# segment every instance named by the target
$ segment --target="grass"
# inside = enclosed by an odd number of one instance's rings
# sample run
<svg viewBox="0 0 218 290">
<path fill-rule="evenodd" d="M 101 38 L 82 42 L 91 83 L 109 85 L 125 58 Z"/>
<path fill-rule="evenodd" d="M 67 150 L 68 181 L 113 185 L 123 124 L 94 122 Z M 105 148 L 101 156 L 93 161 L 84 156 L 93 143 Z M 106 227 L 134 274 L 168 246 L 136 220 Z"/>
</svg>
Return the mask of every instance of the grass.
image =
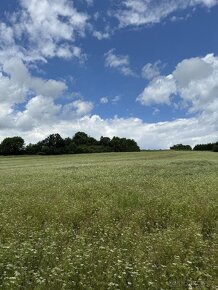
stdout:
<svg viewBox="0 0 218 290">
<path fill-rule="evenodd" d="M 23 289 L 27 290 L 40 289 L 152 289 L 156 290 L 165 289 L 218 289 L 218 154 L 209 152 L 174 152 L 165 151 L 159 152 L 125 153 L 39 157 L 0 157 L 0 289 Z"/>
</svg>

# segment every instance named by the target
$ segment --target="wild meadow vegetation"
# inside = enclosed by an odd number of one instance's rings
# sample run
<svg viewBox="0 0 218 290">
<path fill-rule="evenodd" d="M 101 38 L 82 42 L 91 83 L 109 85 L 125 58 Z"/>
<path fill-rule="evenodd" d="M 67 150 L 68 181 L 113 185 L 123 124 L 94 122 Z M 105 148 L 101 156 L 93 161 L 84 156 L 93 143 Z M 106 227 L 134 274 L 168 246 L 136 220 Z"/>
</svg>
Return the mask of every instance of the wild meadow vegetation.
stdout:
<svg viewBox="0 0 218 290">
<path fill-rule="evenodd" d="M 34 156 L 0 157 L 0 289 L 23 289 L 27 290 L 40 289 L 103 289 L 199 289 L 218 289 L 218 154 L 210 152 L 194 152 L 164 151 L 158 152 L 114 153 L 52 156 Z"/>
</svg>

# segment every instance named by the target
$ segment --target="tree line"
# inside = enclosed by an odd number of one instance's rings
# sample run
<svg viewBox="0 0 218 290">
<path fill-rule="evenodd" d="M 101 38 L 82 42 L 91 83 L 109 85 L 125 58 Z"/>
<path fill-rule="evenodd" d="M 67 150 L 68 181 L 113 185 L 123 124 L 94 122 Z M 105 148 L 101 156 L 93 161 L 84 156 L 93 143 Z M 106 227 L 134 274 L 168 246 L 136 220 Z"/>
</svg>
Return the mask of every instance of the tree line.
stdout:
<svg viewBox="0 0 218 290">
<path fill-rule="evenodd" d="M 199 144 L 195 145 L 193 149 L 192 148 L 190 145 L 177 144 L 172 146 L 172 147 L 169 148 L 172 150 L 186 150 L 203 151 L 209 151 L 218 152 L 218 142 L 214 142 L 216 143 Z"/>
<path fill-rule="evenodd" d="M 0 155 L 19 155 L 23 154 L 36 155 L 47 155 L 68 154 L 91 153 L 116 152 L 136 152 L 141 150 L 135 140 L 123 138 L 115 137 L 111 138 L 102 136 L 99 141 L 83 132 L 78 132 L 71 138 L 63 138 L 58 134 L 52 134 L 43 140 L 35 144 L 30 143 L 25 147 L 25 142 L 23 138 L 18 136 L 14 137 L 8 137 L 3 140 L 0 145 Z"/>
</svg>

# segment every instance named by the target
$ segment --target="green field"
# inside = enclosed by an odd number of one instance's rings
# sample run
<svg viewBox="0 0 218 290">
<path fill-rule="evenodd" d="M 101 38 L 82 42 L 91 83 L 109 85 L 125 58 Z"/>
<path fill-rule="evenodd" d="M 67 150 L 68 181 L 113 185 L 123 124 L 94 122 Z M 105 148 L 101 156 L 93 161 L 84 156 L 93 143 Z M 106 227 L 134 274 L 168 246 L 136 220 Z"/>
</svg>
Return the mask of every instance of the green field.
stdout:
<svg viewBox="0 0 218 290">
<path fill-rule="evenodd" d="M 209 152 L 164 152 L 121 153 L 82 155 L 24 157 L 0 157 L 0 289 L 94 289 L 98 290 L 109 289 L 218 289 L 218 154 Z"/>
</svg>

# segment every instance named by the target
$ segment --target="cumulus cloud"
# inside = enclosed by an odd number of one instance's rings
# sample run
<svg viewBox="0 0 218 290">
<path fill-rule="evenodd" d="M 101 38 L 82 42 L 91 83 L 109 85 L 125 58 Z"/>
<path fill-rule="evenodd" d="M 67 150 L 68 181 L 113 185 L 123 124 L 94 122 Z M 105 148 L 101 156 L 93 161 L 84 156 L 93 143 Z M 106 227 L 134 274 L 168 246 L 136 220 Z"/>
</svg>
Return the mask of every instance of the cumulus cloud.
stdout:
<svg viewBox="0 0 218 290">
<path fill-rule="evenodd" d="M 26 87 L 22 85 L 17 84 L 17 83 L 10 79 L 10 78 L 11 77 L 5 76 L 0 72 L 0 103 L 1 107 L 4 103 L 4 105 L 8 104 L 9 107 L 14 104 L 23 102 L 25 98 L 23 97 L 26 95 L 27 91 Z"/>
<path fill-rule="evenodd" d="M 115 49 L 111 49 L 104 55 L 105 57 L 105 66 L 111 68 L 118 70 L 120 73 L 126 76 L 135 76 L 135 74 L 130 67 L 130 65 L 129 56 L 125 55 L 116 55 L 115 53 Z"/>
<path fill-rule="evenodd" d="M 31 62 L 40 61 L 47 62 L 49 58 L 57 57 L 67 59 L 75 57 L 83 60 L 85 56 L 82 50 L 77 44 L 78 39 L 85 36 L 86 30 L 90 25 L 88 22 L 89 18 L 86 13 L 79 12 L 74 6 L 74 2 L 67 0 L 19 0 L 20 5 L 16 12 L 9 15 L 7 23 L 0 23 L 0 37 L 1 41 L 0 46 L 0 63 L 3 63 L 5 60 L 15 56 L 20 58 L 25 61 Z"/>
<path fill-rule="evenodd" d="M 169 76 L 160 76 L 151 81 L 147 88 L 146 86 L 144 90 L 144 91 L 138 96 L 137 101 L 146 106 L 154 104 L 165 104 L 169 105 L 171 103 L 170 99 L 171 95 L 175 94 L 176 92 L 176 86 L 175 81 L 172 75 L 167 75 Z"/>
<path fill-rule="evenodd" d="M 46 98 L 43 96 L 39 95 L 34 97 L 27 103 L 25 110 L 22 112 L 18 112 L 14 117 L 15 123 L 18 130 L 27 131 L 31 130 L 34 128 L 39 127 L 44 124 L 48 124 L 46 125 L 52 124 L 56 121 L 57 115 L 60 111 L 61 109 L 61 105 L 55 105 L 52 99 L 50 98 Z"/>
<path fill-rule="evenodd" d="M 164 0 L 158 1 L 160 0 L 121 0 L 121 7 L 115 14 L 120 23 L 120 27 L 148 25 L 160 22 L 163 19 L 175 12 L 179 10 L 183 10 L 189 7 L 192 7 L 200 5 L 209 8 L 218 4 L 218 0 Z"/>
<path fill-rule="evenodd" d="M 194 112 L 199 112 L 204 111 L 213 112 L 218 106 L 218 98 L 217 100 L 218 92 L 218 58 L 212 54 L 209 54 L 202 58 L 194 58 L 182 61 L 181 63 L 177 65 L 176 69 L 173 74 L 176 81 L 179 93 L 182 99 L 189 108 L 189 111 Z"/>
<path fill-rule="evenodd" d="M 38 68 L 38 60 L 46 62 L 50 58 L 56 57 L 65 58 L 69 58 L 76 57 L 81 58 L 82 54 L 81 50 L 75 43 L 79 37 L 84 37 L 88 19 L 87 14 L 78 12 L 74 5 L 74 1 L 64 0 L 19 0 L 20 6 L 16 13 L 11 14 L 6 24 L 0 22 L 0 36 L 1 40 L 0 45 L 0 128 L 1 132 L 9 128 L 21 132 L 33 131 L 36 128 L 40 129 L 45 124 L 49 126 L 60 120 L 66 120 L 80 118 L 90 113 L 94 106 L 91 102 L 82 101 L 77 95 L 77 99 L 70 103 L 63 105 L 59 103 L 56 99 L 63 96 L 68 88 L 65 81 L 41 78 L 32 75 L 30 68 L 33 67 Z M 88 1 L 90 5 L 92 1 Z"/>
<path fill-rule="evenodd" d="M 184 60 L 178 64 L 170 76 L 160 76 L 151 81 L 141 94 L 137 98 L 143 105 L 160 104 L 165 104 L 169 105 L 173 103 L 173 99 L 171 98 L 175 93 L 180 97 L 180 101 L 183 105 L 186 105 L 190 112 L 213 111 L 218 105 L 218 101 L 217 97 L 218 93 L 218 58 L 212 54 L 209 54 L 204 57 L 198 57 Z"/>
<path fill-rule="evenodd" d="M 50 125 L 55 123 L 60 119 L 72 119 L 79 118 L 90 113 L 94 106 L 91 102 L 87 102 L 77 98 L 81 96 L 76 96 L 77 100 L 74 101 L 65 105 L 59 104 L 56 102 L 56 98 L 61 97 L 67 89 L 67 85 L 62 81 L 58 81 L 51 79 L 46 80 L 38 77 L 33 77 L 24 63 L 20 58 L 14 57 L 4 62 L 4 63 L 0 71 L 0 129 L 4 130 L 8 128 L 15 128 L 19 131 L 27 131 L 32 130 L 35 128 L 39 128 L 45 124 Z M 25 110 L 17 109 L 17 106 L 22 106 Z"/>
<path fill-rule="evenodd" d="M 34 77 L 30 74 L 28 69 L 21 59 L 17 57 L 14 57 L 4 62 L 2 69 L 2 73 L 6 74 L 8 77 L 0 76 L 0 90 L 4 88 L 4 87 L 7 82 L 7 91 L 12 91 L 15 87 L 15 93 L 9 96 L 15 96 L 11 98 L 15 103 L 17 100 L 17 96 L 20 95 L 19 99 L 20 101 L 24 100 L 27 93 L 31 91 L 37 94 L 41 94 L 45 96 L 52 97 L 57 97 L 62 95 L 67 88 L 65 82 L 53 80 L 54 79 L 45 80 L 38 77 Z M 2 96 L 4 99 L 10 99 L 10 97 L 6 98 L 4 97 L 4 93 L 2 91 Z"/>
<path fill-rule="evenodd" d="M 64 137 L 71 136 L 78 131 L 84 131 L 99 139 L 103 132 L 105 136 L 113 137 L 114 136 L 133 138 L 138 142 L 141 148 L 150 149 L 159 149 L 168 148 L 176 142 L 194 145 L 201 142 L 212 142 L 216 140 L 218 127 L 218 118 L 217 114 L 206 115 L 202 114 L 199 118 L 196 117 L 165 122 L 153 123 L 148 124 L 137 118 L 121 118 L 103 119 L 99 116 L 95 115 L 86 116 L 74 119 L 57 119 L 52 122 L 43 122 L 35 126 L 30 130 L 22 130 L 19 126 L 22 119 L 20 115 L 15 121 L 15 125 L 10 128 L 1 128 L 1 139 L 7 136 L 19 135 L 25 138 L 26 142 L 36 142 L 52 133 L 60 133 Z M 54 114 L 55 112 L 59 108 L 54 108 Z M 54 119 L 54 115 L 50 116 Z"/>
<path fill-rule="evenodd" d="M 169 103 L 173 103 L 172 94 L 176 93 L 181 95 L 181 100 L 187 104 L 188 109 L 196 113 L 193 117 L 189 117 L 170 121 L 155 123 L 146 123 L 138 118 L 120 118 L 116 117 L 109 119 L 103 119 L 99 116 L 91 115 L 92 110 L 94 107 L 93 103 L 82 100 L 80 96 L 76 96 L 78 99 L 66 105 L 61 105 L 56 102 L 54 97 L 44 96 L 39 94 L 33 97 L 26 102 L 24 110 L 18 111 L 14 108 L 14 104 L 24 102 L 23 96 L 26 94 L 27 86 L 26 79 L 32 78 L 24 64 L 21 63 L 21 72 L 20 77 L 15 71 L 11 69 L 10 63 L 5 65 L 5 69 L 8 75 L 2 74 L 0 78 L 0 94 L 1 98 L 0 115 L 0 121 L 1 139 L 7 136 L 20 135 L 25 138 L 27 142 L 35 142 L 47 136 L 48 134 L 57 132 L 64 136 L 71 136 L 78 131 L 84 131 L 97 138 L 103 133 L 111 138 L 115 135 L 126 137 L 133 138 L 139 143 L 142 148 L 158 149 L 161 148 L 168 148 L 175 143 L 186 143 L 192 145 L 199 143 L 214 141 L 217 139 L 218 123 L 218 103 L 217 99 L 218 89 L 218 58 L 212 54 L 202 57 L 183 60 L 178 64 L 172 74 L 165 76 L 159 76 L 153 79 L 138 99 L 145 105 Z M 158 108 L 153 113 L 158 113 Z"/>
<path fill-rule="evenodd" d="M 171 121 L 147 124 L 138 118 L 120 118 L 116 117 L 109 119 L 103 119 L 99 116 L 91 115 L 94 105 L 90 102 L 79 99 L 65 105 L 58 104 L 53 97 L 37 95 L 27 101 L 24 110 L 18 111 L 14 108 L 14 104 L 24 102 L 23 96 L 26 96 L 27 84 L 26 79 L 32 78 L 25 66 L 21 64 L 21 76 L 17 75 L 15 71 L 11 70 L 10 63 L 5 65 L 5 69 L 10 75 L 1 75 L 0 80 L 0 120 L 1 140 L 7 136 L 19 135 L 25 138 L 26 142 L 35 142 L 47 136 L 48 134 L 57 132 L 64 136 L 71 136 L 78 131 L 84 131 L 97 138 L 103 133 L 111 138 L 116 135 L 125 137 L 134 138 L 140 145 L 143 148 L 157 149 L 162 148 L 168 148 L 176 142 L 194 145 L 197 143 L 215 141 L 217 137 L 218 125 L 218 104 L 217 100 L 218 66 L 218 59 L 213 55 L 208 55 L 203 58 L 197 58 L 186 60 L 178 64 L 174 72 L 168 76 L 160 76 L 151 81 L 152 87 L 144 93 L 141 97 L 149 96 L 148 100 L 141 100 L 145 104 L 152 103 L 151 96 L 159 92 L 155 98 L 155 103 L 171 102 L 170 94 L 176 90 L 182 93 L 182 98 L 189 103 L 190 108 L 194 108 L 199 113 L 194 117 Z M 193 79 L 186 78 L 186 77 L 191 68 Z M 192 99 L 189 98 L 190 92 L 192 92 Z M 194 66 L 196 66 L 196 74 L 194 74 Z M 192 91 L 195 86 L 197 92 Z M 209 64 L 209 69 L 205 67 Z"/>
<path fill-rule="evenodd" d="M 32 53 L 36 53 L 40 56 L 47 58 L 56 56 L 66 58 L 76 56 L 76 57 L 80 56 L 81 51 L 74 43 L 78 35 L 83 36 L 86 28 L 88 17 L 86 14 L 78 12 L 74 7 L 72 1 L 62 0 L 43 0 L 39 1 L 35 0 L 20 0 L 22 10 L 19 13 L 15 14 L 13 19 L 16 36 L 19 39 L 25 36 L 27 40 L 27 48 L 31 49 Z"/>
<path fill-rule="evenodd" d="M 77 100 L 73 102 L 65 106 L 65 107 L 69 112 L 69 109 L 74 109 L 73 114 L 77 117 L 82 117 L 89 114 L 93 110 L 94 106 L 92 102 L 80 100 Z"/>
</svg>

